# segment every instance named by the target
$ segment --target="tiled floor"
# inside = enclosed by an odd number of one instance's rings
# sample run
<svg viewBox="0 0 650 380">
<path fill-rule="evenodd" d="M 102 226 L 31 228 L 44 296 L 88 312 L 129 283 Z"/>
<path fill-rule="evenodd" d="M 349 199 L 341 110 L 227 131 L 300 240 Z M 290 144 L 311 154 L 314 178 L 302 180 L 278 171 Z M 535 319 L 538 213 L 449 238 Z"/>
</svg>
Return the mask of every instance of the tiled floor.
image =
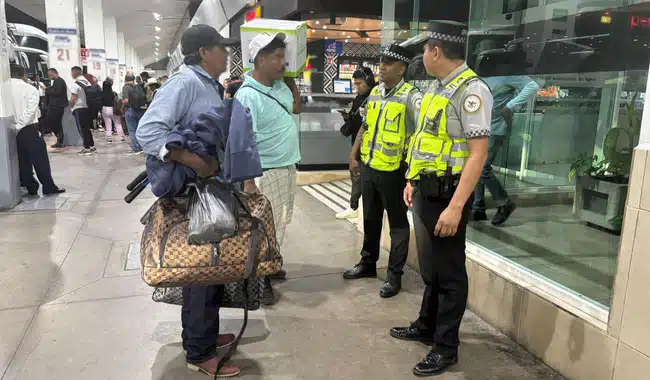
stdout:
<svg viewBox="0 0 650 380">
<path fill-rule="evenodd" d="M 519 207 L 505 225 L 496 228 L 488 222 L 471 222 L 468 239 L 535 272 L 540 274 L 581 295 L 606 307 L 610 306 L 613 282 L 616 269 L 616 259 L 620 236 L 592 227 L 573 218 L 571 205 L 561 204 L 541 207 Z M 308 192 L 337 212 L 347 207 L 350 189 L 350 182 L 346 180 L 327 184 L 313 185 L 306 188 Z"/>
<path fill-rule="evenodd" d="M 44 199 L 40 202 L 61 207 L 0 213 L 0 286 L 0 379 L 5 380 L 162 380 L 209 379 L 186 370 L 180 340 L 180 309 L 151 302 L 151 289 L 141 281 L 136 260 L 126 258 L 130 245 L 138 243 L 142 228 L 138 220 L 154 199 L 148 191 L 130 205 L 124 204 L 125 186 L 143 167 L 143 157 L 124 156 L 128 148 L 122 144 L 100 144 L 98 155 L 82 158 L 71 152 L 51 155 L 56 182 L 70 191 L 64 197 Z M 288 380 L 389 380 L 413 378 L 410 368 L 428 352 L 427 346 L 392 340 L 387 333 L 390 326 L 406 324 L 416 316 L 422 292 L 422 284 L 417 273 L 407 270 L 404 293 L 385 301 L 378 296 L 380 280 L 342 281 L 341 272 L 358 260 L 362 237 L 352 225 L 334 219 L 332 211 L 302 190 L 298 191 L 293 224 L 289 227 L 283 252 L 289 279 L 276 285 L 281 300 L 273 307 L 253 312 L 244 340 L 233 360 L 242 366 L 241 379 Z M 508 380 L 561 379 L 558 375 L 469 311 L 462 327 L 461 363 L 449 373 L 439 377 L 443 380 Z M 242 314 L 240 310 L 223 310 L 221 314 L 222 331 L 233 332 L 240 328 Z"/>
</svg>

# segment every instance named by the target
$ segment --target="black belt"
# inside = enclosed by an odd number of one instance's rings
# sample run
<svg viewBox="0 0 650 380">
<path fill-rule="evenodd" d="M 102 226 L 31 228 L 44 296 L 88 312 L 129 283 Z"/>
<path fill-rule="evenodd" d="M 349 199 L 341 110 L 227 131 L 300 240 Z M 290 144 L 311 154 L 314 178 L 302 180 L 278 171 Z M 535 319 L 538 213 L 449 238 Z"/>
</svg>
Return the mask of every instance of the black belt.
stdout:
<svg viewBox="0 0 650 380">
<path fill-rule="evenodd" d="M 434 174 L 421 174 L 419 180 L 411 180 L 409 181 L 412 186 L 417 188 L 420 193 L 426 198 L 439 199 L 451 199 L 460 181 L 461 174 L 452 174 L 448 173 L 443 176 L 438 176 Z"/>
</svg>

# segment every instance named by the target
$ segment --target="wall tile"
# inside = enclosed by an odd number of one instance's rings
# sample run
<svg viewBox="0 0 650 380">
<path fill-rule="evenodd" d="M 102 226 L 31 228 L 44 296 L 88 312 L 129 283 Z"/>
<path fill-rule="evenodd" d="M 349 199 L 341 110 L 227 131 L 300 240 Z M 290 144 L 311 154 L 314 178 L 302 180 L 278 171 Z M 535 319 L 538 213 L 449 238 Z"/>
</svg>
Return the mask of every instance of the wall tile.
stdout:
<svg viewBox="0 0 650 380">
<path fill-rule="evenodd" d="M 604 332 L 529 291 L 523 293 L 521 319 L 519 330 L 519 343 L 529 351 L 569 379 L 602 380 L 611 380 L 617 341 Z"/>
<path fill-rule="evenodd" d="M 650 274 L 650 255 L 648 255 L 648 247 L 650 247 L 650 212 L 641 210 L 639 213 L 633 250 L 630 262 L 630 269 L 627 284 L 626 294 L 620 333 L 620 340 L 630 346 L 643 353 L 650 354 L 650 325 L 647 320 L 650 313 Z"/>
<path fill-rule="evenodd" d="M 625 215 L 618 256 L 617 261 L 616 274 L 614 282 L 613 295 L 609 318 L 609 329 L 608 333 L 613 337 L 618 338 L 620 331 L 628 279 L 632 254 L 636 233 L 639 210 L 631 207 L 626 207 Z"/>
<path fill-rule="evenodd" d="M 517 285 L 507 280 L 484 267 L 468 260 L 467 266 L 469 281 L 469 294 L 468 305 L 470 309 L 492 325 L 497 328 L 514 341 L 518 341 L 519 323 L 521 313 L 523 289 Z"/>
<path fill-rule="evenodd" d="M 615 365 L 613 380 L 638 380 L 647 376 L 650 372 L 650 357 L 646 356 L 621 342 L 618 348 Z"/>
<path fill-rule="evenodd" d="M 650 160 L 650 155 L 647 150 L 642 150 L 638 149 L 634 151 L 637 152 L 643 151 L 646 155 L 645 166 L 643 171 L 643 183 L 642 187 L 640 191 L 640 208 L 650 212 L 650 165 L 648 165 L 648 160 Z M 635 172 L 634 169 L 631 175 L 631 181 L 633 180 L 640 181 L 634 178 L 635 174 L 638 178 L 641 171 L 640 169 Z M 642 166 L 642 159 L 640 156 L 638 160 Z M 636 193 L 630 195 L 637 197 Z M 638 188 L 636 184 L 634 186 Z"/>
<path fill-rule="evenodd" d="M 644 186 L 644 180 L 646 171 L 647 155 L 647 150 L 639 148 L 635 148 L 632 161 L 632 167 L 628 192 L 627 203 L 628 206 L 637 208 L 640 206 L 642 190 Z"/>
</svg>

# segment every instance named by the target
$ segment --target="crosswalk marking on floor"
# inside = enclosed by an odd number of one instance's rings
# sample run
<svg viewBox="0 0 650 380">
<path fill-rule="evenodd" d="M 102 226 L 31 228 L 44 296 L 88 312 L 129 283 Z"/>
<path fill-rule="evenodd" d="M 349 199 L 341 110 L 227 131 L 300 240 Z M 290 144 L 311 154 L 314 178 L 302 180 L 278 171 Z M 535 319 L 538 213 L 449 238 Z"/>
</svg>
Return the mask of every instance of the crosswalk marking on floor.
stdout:
<svg viewBox="0 0 650 380">
<path fill-rule="evenodd" d="M 349 207 L 349 202 L 351 194 L 351 184 L 350 180 L 345 180 L 341 181 L 335 181 L 327 183 L 323 183 L 310 185 L 305 185 L 301 187 L 315 198 L 330 208 L 336 213 L 340 213 Z M 411 211 L 408 211 L 407 217 L 411 226 L 413 226 L 413 217 Z"/>
</svg>

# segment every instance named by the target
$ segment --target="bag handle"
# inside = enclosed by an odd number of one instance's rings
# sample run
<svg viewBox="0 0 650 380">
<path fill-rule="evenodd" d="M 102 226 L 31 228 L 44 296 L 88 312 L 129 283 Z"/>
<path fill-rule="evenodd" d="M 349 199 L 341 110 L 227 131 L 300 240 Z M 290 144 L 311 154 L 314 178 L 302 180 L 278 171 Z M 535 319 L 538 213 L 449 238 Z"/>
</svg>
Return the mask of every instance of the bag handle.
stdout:
<svg viewBox="0 0 650 380">
<path fill-rule="evenodd" d="M 279 105 L 291 116 L 294 114 L 288 110 L 279 100 L 272 96 L 252 86 L 244 84 L 245 85 L 241 86 L 239 91 L 243 90 L 241 89 L 249 88 L 256 91 L 265 96 L 273 100 Z"/>
</svg>

